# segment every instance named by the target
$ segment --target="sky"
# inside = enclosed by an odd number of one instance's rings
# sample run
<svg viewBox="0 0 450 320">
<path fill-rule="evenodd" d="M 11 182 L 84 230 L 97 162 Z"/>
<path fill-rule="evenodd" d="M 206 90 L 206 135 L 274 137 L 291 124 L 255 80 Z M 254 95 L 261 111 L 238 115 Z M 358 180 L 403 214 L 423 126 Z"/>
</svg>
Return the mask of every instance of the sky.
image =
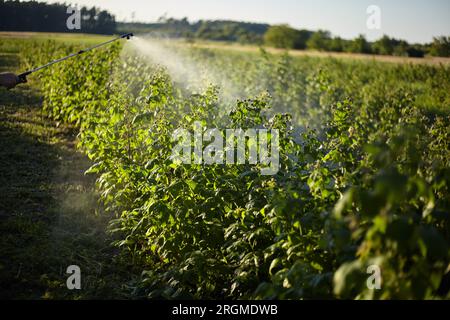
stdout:
<svg viewBox="0 0 450 320">
<path fill-rule="evenodd" d="M 220 19 L 257 22 L 275 24 L 286 23 L 296 28 L 313 30 L 324 29 L 330 31 L 334 35 L 349 39 L 363 34 L 370 40 L 378 39 L 384 34 L 397 38 L 420 43 L 431 42 L 434 36 L 450 35 L 450 0 L 318 0 L 58 0 L 47 0 L 46 2 L 62 2 L 90 6 L 96 6 L 107 10 L 115 15 L 118 21 L 154 22 L 161 16 L 180 18 L 186 17 L 191 21 L 211 19 Z M 370 15 L 366 12 L 369 5 L 377 5 L 380 10 L 380 29 L 368 29 L 367 24 Z"/>
</svg>

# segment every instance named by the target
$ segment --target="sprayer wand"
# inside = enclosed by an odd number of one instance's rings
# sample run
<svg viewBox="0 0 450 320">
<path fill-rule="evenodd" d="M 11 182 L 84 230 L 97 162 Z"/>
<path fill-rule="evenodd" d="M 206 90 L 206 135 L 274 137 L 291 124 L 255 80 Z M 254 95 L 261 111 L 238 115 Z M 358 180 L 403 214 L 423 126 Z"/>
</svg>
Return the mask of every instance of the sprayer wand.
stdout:
<svg viewBox="0 0 450 320">
<path fill-rule="evenodd" d="M 97 48 L 108 44 L 121 39 L 126 38 L 128 41 L 133 35 L 133 33 L 127 33 L 129 34 L 124 34 L 118 37 L 86 49 L 81 50 L 75 53 L 73 53 L 67 56 L 54 60 L 44 65 L 25 72 L 18 75 L 18 77 L 20 81 L 19 83 L 24 83 L 28 82 L 26 77 L 30 74 L 40 70 L 48 67 L 52 65 L 66 60 Z"/>
</svg>

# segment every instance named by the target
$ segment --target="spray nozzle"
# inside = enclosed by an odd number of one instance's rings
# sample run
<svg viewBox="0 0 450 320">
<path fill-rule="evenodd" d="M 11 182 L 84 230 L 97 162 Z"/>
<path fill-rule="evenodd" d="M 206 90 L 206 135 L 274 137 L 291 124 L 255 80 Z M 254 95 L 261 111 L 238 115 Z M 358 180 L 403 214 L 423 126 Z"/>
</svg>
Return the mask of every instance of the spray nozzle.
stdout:
<svg viewBox="0 0 450 320">
<path fill-rule="evenodd" d="M 135 35 L 132 33 L 127 33 L 129 34 L 125 34 L 120 37 L 122 38 L 126 38 L 127 40 L 131 40 L 129 39 Z"/>
</svg>

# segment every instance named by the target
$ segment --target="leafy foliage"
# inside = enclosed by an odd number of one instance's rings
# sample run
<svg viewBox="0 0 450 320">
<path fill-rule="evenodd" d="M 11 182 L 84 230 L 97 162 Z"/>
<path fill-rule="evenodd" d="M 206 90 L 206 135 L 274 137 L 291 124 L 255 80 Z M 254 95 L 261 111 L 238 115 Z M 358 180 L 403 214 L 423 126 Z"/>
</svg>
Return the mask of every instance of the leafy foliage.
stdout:
<svg viewBox="0 0 450 320">
<path fill-rule="evenodd" d="M 117 59 L 121 48 L 113 46 L 107 50 L 90 54 L 42 74 L 47 114 L 55 119 L 77 123 L 80 129 L 79 145 L 95 163 L 88 171 L 97 175 L 103 201 L 118 217 L 111 222 L 111 230 L 121 237 L 115 244 L 127 252 L 133 264 L 142 268 L 142 275 L 133 286 L 135 295 L 153 298 L 252 298 L 256 299 L 349 298 L 376 299 L 399 298 L 448 298 L 449 258 L 449 197 L 450 167 L 448 97 L 448 69 L 444 67 L 352 64 L 333 60 L 293 60 L 287 55 L 275 59 L 263 51 L 260 60 L 233 59 L 234 66 L 244 62 L 248 68 L 225 69 L 226 58 L 208 53 L 218 67 L 241 79 L 242 90 L 253 95 L 251 99 L 240 99 L 229 111 L 229 117 L 217 117 L 224 108 L 219 88 L 211 86 L 202 93 L 194 93 L 178 88 L 163 68 L 145 64 L 136 56 Z M 190 129 L 196 120 L 209 127 L 234 128 L 275 128 L 280 130 L 280 170 L 275 176 L 261 176 L 258 165 L 227 166 L 178 165 L 170 159 L 173 146 L 172 133 L 179 128 Z M 383 272 L 381 290 L 369 290 L 366 285 L 367 265 L 378 264 Z M 431 98 L 418 89 L 419 84 L 437 99 L 432 101 L 439 114 L 420 104 Z M 55 51 L 53 43 L 32 56 L 44 58 Z M 310 126 L 297 131 L 297 123 L 310 122 Z M 205 52 L 191 51 L 193 57 L 205 57 Z M 413 79 L 404 86 L 399 79 Z M 267 89 L 269 93 L 255 94 L 259 89 Z"/>
</svg>

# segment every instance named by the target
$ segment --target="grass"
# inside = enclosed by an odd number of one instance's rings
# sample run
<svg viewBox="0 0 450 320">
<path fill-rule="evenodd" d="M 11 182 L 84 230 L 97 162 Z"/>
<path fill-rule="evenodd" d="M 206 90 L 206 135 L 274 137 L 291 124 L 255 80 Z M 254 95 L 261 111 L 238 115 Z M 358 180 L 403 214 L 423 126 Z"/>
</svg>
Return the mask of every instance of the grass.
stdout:
<svg viewBox="0 0 450 320">
<path fill-rule="evenodd" d="M 111 217 L 98 205 L 94 178 L 83 174 L 90 165 L 88 158 L 76 151 L 76 132 L 73 128 L 50 121 L 41 112 L 41 96 L 36 83 L 32 82 L 9 91 L 0 87 L 0 231 L 2 235 L 0 242 L 0 299 L 57 299 L 120 298 L 125 294 L 120 286 L 131 276 L 117 265 L 121 263 L 119 254 L 110 246 L 111 238 L 106 232 L 107 224 Z M 20 71 L 20 53 L 10 49 L 8 53 L 0 53 L 0 72 L 9 71 Z M 66 268 L 73 263 L 81 268 L 82 290 L 68 290 L 66 286 Z"/>
</svg>

